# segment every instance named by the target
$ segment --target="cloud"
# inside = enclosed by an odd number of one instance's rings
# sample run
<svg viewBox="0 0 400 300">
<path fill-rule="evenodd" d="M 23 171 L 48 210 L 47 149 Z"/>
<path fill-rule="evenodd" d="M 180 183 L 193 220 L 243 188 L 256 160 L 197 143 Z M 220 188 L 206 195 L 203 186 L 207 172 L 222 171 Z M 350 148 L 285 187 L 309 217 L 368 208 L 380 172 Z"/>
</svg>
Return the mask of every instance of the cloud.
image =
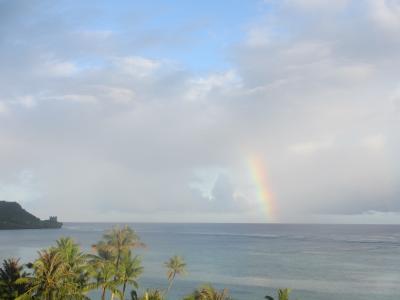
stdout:
<svg viewBox="0 0 400 300">
<path fill-rule="evenodd" d="M 0 199 L 6 200 L 10 198 L 18 198 L 18 202 L 27 203 L 40 199 L 42 196 L 39 191 L 38 192 L 39 188 L 35 181 L 35 177 L 34 173 L 30 170 L 23 170 L 17 174 L 13 174 L 9 181 L 0 182 Z"/>
<path fill-rule="evenodd" d="M 286 0 L 285 2 L 284 0 L 284 5 L 297 8 L 308 10 L 320 11 L 321 9 L 326 10 L 335 11 L 339 9 L 342 9 L 346 7 L 350 1 L 348 0 L 338 0 L 334 1 L 324 0 Z"/>
<path fill-rule="evenodd" d="M 382 135 L 379 134 L 375 135 L 368 136 L 365 138 L 363 140 L 364 145 L 368 148 L 372 150 L 382 150 L 385 146 L 385 137 Z"/>
<path fill-rule="evenodd" d="M 337 10 L 326 11 L 318 8 L 319 15 L 304 20 L 302 15 L 313 14 L 304 10 L 298 11 L 283 5 L 269 17 L 281 22 L 261 22 L 251 32 L 267 32 L 268 43 L 248 43 L 239 47 L 236 53 L 237 68 L 245 87 L 252 87 L 251 100 L 261 113 L 252 110 L 253 123 L 259 123 L 258 138 L 264 137 L 264 142 L 253 142 L 257 147 L 264 149 L 265 157 L 269 158 L 272 183 L 280 206 L 286 209 L 291 205 L 293 210 L 320 213 L 334 212 L 355 214 L 370 210 L 397 210 L 398 188 L 396 182 L 399 175 L 398 164 L 394 162 L 393 152 L 386 148 L 398 148 L 395 133 L 398 127 L 394 121 L 395 113 L 390 100 L 398 82 L 392 75 L 398 64 L 397 54 L 391 51 L 397 44 L 399 40 L 390 35 L 375 35 L 376 30 L 382 32 L 376 23 L 363 14 L 364 9 L 373 13 L 369 2 L 362 2 L 352 14 L 352 29 L 348 30 L 349 21 Z M 390 49 L 378 48 L 365 49 L 349 40 L 372 46 L 378 39 L 382 44 L 391 43 Z M 295 6 L 307 4 L 310 10 L 320 5 L 333 6 L 331 1 L 289 3 Z M 371 31 L 371 35 L 359 37 L 366 27 Z M 332 25 L 322 20 L 334 17 L 337 22 Z M 279 152 L 286 142 L 289 152 Z M 377 135 L 373 133 L 381 130 L 385 133 Z M 302 154 L 297 157 L 290 157 L 294 154 Z M 269 32 L 283 33 L 278 35 Z"/>
<path fill-rule="evenodd" d="M 233 93 L 240 88 L 241 84 L 241 78 L 236 74 L 234 70 L 230 70 L 222 73 L 211 74 L 206 77 L 199 77 L 188 80 L 187 89 L 187 94 L 186 96 L 188 100 L 193 101 L 207 100 L 211 93 L 217 92 L 219 94 L 230 95 L 228 94 Z"/>
<path fill-rule="evenodd" d="M 39 74 L 46 76 L 58 76 L 62 77 L 69 76 L 73 75 L 78 72 L 78 68 L 74 63 L 65 61 L 47 61 L 40 70 L 38 70 Z"/>
<path fill-rule="evenodd" d="M 385 29 L 392 31 L 400 31 L 400 3 L 395 0 L 377 0 L 375 1 L 370 1 L 371 11 L 371 16 L 377 24 L 381 26 Z"/>
<path fill-rule="evenodd" d="M 297 143 L 289 146 L 289 151 L 291 151 L 296 154 L 309 155 L 321 150 L 325 149 L 329 149 L 333 144 L 333 141 L 329 140 L 325 140 L 327 141 L 319 141 L 307 142 Z"/>
<path fill-rule="evenodd" d="M 54 99 L 52 100 L 68 101 L 86 103 L 93 103 L 97 102 L 97 98 L 91 95 L 77 94 L 65 94 L 67 95 L 55 96 L 51 96 L 49 100 Z"/>
<path fill-rule="evenodd" d="M 36 106 L 37 104 L 36 100 L 35 99 L 32 95 L 25 95 L 17 98 L 14 102 L 26 108 L 32 108 Z"/>
<path fill-rule="evenodd" d="M 266 163 L 269 185 L 280 213 L 279 221 L 306 220 L 312 215 L 319 220 L 326 215 L 334 215 L 335 220 L 348 220 L 347 215 L 398 211 L 400 168 L 397 157 L 400 150 L 399 130 L 398 79 L 400 40 L 396 32 L 396 3 L 363 1 L 356 4 L 344 1 L 268 1 L 270 8 L 265 16 L 249 21 L 244 38 L 226 47 L 226 57 L 231 61 L 228 67 L 199 73 L 180 62 L 153 53 L 166 39 L 153 33 L 151 43 L 136 47 L 137 39 L 121 20 L 109 28 L 103 22 L 100 29 L 92 27 L 97 16 L 89 22 L 75 16 L 76 11 L 60 14 L 56 8 L 46 3 L 38 7 L 22 2 L 3 4 L 1 25 L 0 44 L 2 71 L 0 78 L 0 163 L 0 190 L 9 201 L 26 201 L 28 207 L 44 218 L 55 213 L 66 220 L 251 221 L 268 221 L 262 212 L 246 162 L 251 153 L 258 153 Z M 18 176 L 26 170 L 33 172 L 32 185 L 22 182 Z M 193 40 L 192 31 L 178 39 Z M 374 5 L 380 5 L 381 12 L 374 10 Z M 30 32 L 24 29 L 31 23 Z M 168 47 L 175 49 L 169 40 Z"/>
<path fill-rule="evenodd" d="M 1 101 L 0 102 L 0 113 L 4 113 L 7 112 L 7 107 L 5 103 Z"/>
<path fill-rule="evenodd" d="M 145 77 L 150 75 L 159 68 L 160 64 L 159 62 L 141 57 L 135 56 L 129 57 L 115 58 L 115 64 L 118 69 L 132 76 Z"/>
</svg>

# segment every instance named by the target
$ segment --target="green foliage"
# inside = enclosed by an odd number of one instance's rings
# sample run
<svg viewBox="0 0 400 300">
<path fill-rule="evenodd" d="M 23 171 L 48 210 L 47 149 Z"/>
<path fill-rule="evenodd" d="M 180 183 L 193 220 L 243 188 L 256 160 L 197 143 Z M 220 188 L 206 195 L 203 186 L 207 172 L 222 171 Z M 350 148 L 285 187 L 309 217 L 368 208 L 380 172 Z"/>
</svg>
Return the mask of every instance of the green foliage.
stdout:
<svg viewBox="0 0 400 300">
<path fill-rule="evenodd" d="M 166 262 L 165 261 L 165 266 L 167 269 L 167 275 L 168 281 L 172 281 L 175 277 L 177 275 L 181 275 L 185 273 L 186 272 L 185 267 L 186 269 L 186 263 L 185 263 L 183 258 L 179 256 L 176 255 L 172 257 Z"/>
<path fill-rule="evenodd" d="M 177 275 L 184 275 L 186 272 L 186 264 L 183 258 L 179 256 L 176 255 L 172 257 L 166 262 L 165 261 L 165 266 L 167 269 L 167 278 L 169 282 L 168 288 L 167 289 L 167 293 L 168 293 L 172 286 L 174 280 Z"/>
<path fill-rule="evenodd" d="M 106 296 L 106 292 L 109 291 L 114 294 L 123 294 L 118 292 L 117 293 L 118 286 L 122 283 L 116 279 L 116 269 L 115 265 L 112 260 L 108 260 L 106 256 L 102 255 L 104 252 L 100 252 L 99 256 L 93 256 L 90 262 L 91 266 L 91 271 L 92 277 L 95 281 L 91 286 L 101 289 L 102 300 L 104 300 Z"/>
<path fill-rule="evenodd" d="M 122 297 L 124 298 L 126 290 L 126 287 L 130 285 L 138 289 L 139 286 L 136 280 L 142 273 L 143 272 L 143 268 L 141 265 L 141 259 L 137 256 L 132 257 L 132 256 L 131 252 L 128 252 L 122 259 L 121 261 L 119 275 L 118 277 L 123 284 L 122 293 Z"/>
<path fill-rule="evenodd" d="M 28 276 L 23 270 L 23 266 L 19 264 L 19 259 L 14 258 L 10 258 L 3 261 L 2 266 L 0 269 L 0 299 L 8 300 L 12 300 L 26 292 L 27 284 L 23 282 L 21 282 L 21 278 Z"/>
<path fill-rule="evenodd" d="M 289 300 L 290 289 L 284 288 L 286 289 L 279 289 L 278 292 L 278 299 L 281 300 Z"/>
<path fill-rule="evenodd" d="M 29 287 L 25 293 L 17 299 L 25 299 L 29 298 L 34 299 L 52 300 L 59 299 L 84 299 L 85 297 L 82 289 L 77 282 L 75 282 L 76 275 L 70 268 L 68 264 L 64 259 L 62 253 L 55 248 L 39 251 L 39 257 L 33 264 L 34 276 L 24 278 L 25 282 L 28 283 Z"/>
<path fill-rule="evenodd" d="M 103 234 L 103 239 L 96 244 L 92 247 L 99 253 L 107 254 L 109 260 L 114 260 L 118 270 L 119 264 L 123 255 L 136 248 L 145 247 L 145 244 L 141 242 L 139 236 L 130 227 L 126 226 L 120 228 L 119 226 L 115 226 L 110 230 Z"/>
<path fill-rule="evenodd" d="M 102 289 L 102 299 L 105 299 L 106 290 L 110 291 L 113 299 L 115 294 L 122 299 L 124 298 L 127 286 L 132 286 L 138 289 L 138 284 L 136 280 L 142 272 L 141 262 L 139 256 L 132 256 L 132 250 L 141 247 L 145 247 L 145 244 L 141 242 L 139 236 L 128 226 L 122 227 L 116 226 L 104 234 L 101 241 L 94 245 L 93 244 L 93 249 L 97 251 L 97 255 L 92 262 L 96 276 L 96 285 Z M 122 285 L 122 290 L 117 289 Z"/>
<path fill-rule="evenodd" d="M 66 265 L 67 270 L 70 275 L 69 279 L 73 284 L 77 285 L 78 289 L 87 290 L 87 284 L 90 275 L 88 266 L 87 261 L 88 256 L 81 251 L 79 245 L 70 238 L 63 237 L 56 241 L 56 246 L 54 249 L 55 251 L 60 253 L 61 258 Z"/>
<path fill-rule="evenodd" d="M 163 294 L 162 291 L 161 291 L 157 289 L 150 289 L 146 291 L 142 298 L 139 299 L 142 300 L 163 300 L 165 299 Z"/>
<path fill-rule="evenodd" d="M 184 300 L 230 300 L 229 294 L 227 289 L 224 289 L 220 291 L 216 289 L 211 285 L 207 284 L 209 285 L 204 285 L 194 291 L 192 294 L 185 297 Z"/>
</svg>

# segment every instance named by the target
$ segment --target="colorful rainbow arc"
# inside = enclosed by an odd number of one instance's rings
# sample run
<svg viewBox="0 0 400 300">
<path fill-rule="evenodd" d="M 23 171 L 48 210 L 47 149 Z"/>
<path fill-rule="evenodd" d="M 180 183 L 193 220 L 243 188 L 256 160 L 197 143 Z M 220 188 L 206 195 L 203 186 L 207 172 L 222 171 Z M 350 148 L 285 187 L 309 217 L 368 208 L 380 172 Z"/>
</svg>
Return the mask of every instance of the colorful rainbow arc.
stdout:
<svg viewBox="0 0 400 300">
<path fill-rule="evenodd" d="M 248 163 L 252 179 L 257 189 L 257 197 L 261 204 L 269 220 L 274 220 L 276 216 L 276 207 L 272 193 L 267 180 L 267 175 L 265 163 L 264 164 L 263 160 L 256 156 L 252 156 L 248 159 Z"/>
</svg>

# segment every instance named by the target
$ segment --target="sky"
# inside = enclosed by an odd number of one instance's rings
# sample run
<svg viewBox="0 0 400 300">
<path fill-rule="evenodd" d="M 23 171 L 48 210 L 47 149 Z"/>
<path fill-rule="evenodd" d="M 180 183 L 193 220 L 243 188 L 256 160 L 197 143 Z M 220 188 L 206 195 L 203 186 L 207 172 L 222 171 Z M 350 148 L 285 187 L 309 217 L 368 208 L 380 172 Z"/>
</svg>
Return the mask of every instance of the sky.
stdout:
<svg viewBox="0 0 400 300">
<path fill-rule="evenodd" d="M 54 214 L 64 221 L 145 222 L 264 222 L 347 223 L 400 223 L 400 0 L 346 0 L 160 1 L 38 1 L 0 0 L 0 199 L 18 202 L 42 219 Z"/>
</svg>

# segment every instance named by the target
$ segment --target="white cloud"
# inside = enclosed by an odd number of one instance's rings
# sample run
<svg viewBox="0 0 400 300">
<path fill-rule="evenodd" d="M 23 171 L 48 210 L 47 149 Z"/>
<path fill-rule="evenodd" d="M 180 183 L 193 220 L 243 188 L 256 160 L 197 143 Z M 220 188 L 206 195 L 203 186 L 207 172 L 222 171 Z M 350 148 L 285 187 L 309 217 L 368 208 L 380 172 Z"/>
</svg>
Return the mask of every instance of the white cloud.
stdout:
<svg viewBox="0 0 400 300">
<path fill-rule="evenodd" d="M 234 70 L 230 70 L 222 73 L 210 74 L 206 77 L 193 78 L 188 81 L 188 83 L 186 99 L 193 101 L 197 101 L 202 99 L 206 99 L 207 95 L 213 91 L 217 91 L 223 94 L 237 91 L 241 86 L 241 82 L 240 78 Z"/>
<path fill-rule="evenodd" d="M 29 109 L 35 107 L 37 104 L 36 98 L 34 96 L 30 95 L 26 95 L 19 97 L 13 102 L 19 104 L 24 107 Z"/>
<path fill-rule="evenodd" d="M 333 140 L 323 140 L 321 141 L 315 141 L 303 142 L 290 145 L 288 149 L 292 152 L 296 154 L 305 155 L 309 155 L 322 150 L 328 149 L 333 146 Z"/>
<path fill-rule="evenodd" d="M 116 58 L 114 61 L 118 69 L 133 76 L 138 77 L 145 77 L 149 76 L 160 67 L 160 62 L 146 58 L 137 56 L 130 56 L 128 57 L 124 57 Z"/>
<path fill-rule="evenodd" d="M 110 86 L 97 86 L 97 87 L 102 95 L 110 99 L 116 103 L 130 103 L 135 100 L 135 93 L 133 90 L 126 88 L 120 87 L 114 86 L 116 87 Z"/>
<path fill-rule="evenodd" d="M 400 31 L 400 2 L 397 0 L 370 0 L 370 10 L 372 18 L 376 21 L 378 25 L 382 26 L 385 29 L 392 31 Z"/>
<path fill-rule="evenodd" d="M 205 168 L 194 170 L 193 178 L 189 184 L 189 187 L 193 189 L 198 190 L 205 199 L 212 200 L 212 189 L 220 174 L 227 174 L 227 171 L 221 168 Z"/>
<path fill-rule="evenodd" d="M 0 114 L 3 113 L 7 112 L 7 107 L 5 103 L 1 101 L 0 102 Z"/>
<path fill-rule="evenodd" d="M 247 44 L 252 47 L 265 46 L 269 45 L 271 42 L 272 37 L 271 36 L 272 33 L 268 27 L 252 27 L 248 30 L 247 37 Z"/>
<path fill-rule="evenodd" d="M 347 65 L 338 68 L 337 76 L 348 82 L 361 81 L 371 78 L 372 78 L 374 70 L 373 66 L 366 64 L 364 64 L 360 63 L 362 64 Z"/>
<path fill-rule="evenodd" d="M 66 77 L 74 75 L 79 71 L 79 69 L 75 63 L 66 61 L 46 61 L 43 66 L 41 66 L 39 70 L 37 70 L 38 73 L 45 76 L 49 76 Z"/>
<path fill-rule="evenodd" d="M 371 135 L 364 138 L 363 141 L 362 140 L 364 146 L 372 150 L 380 150 L 384 149 L 386 141 L 384 135 L 380 134 L 374 134 L 376 135 Z"/>
<path fill-rule="evenodd" d="M 316 10 L 314 11 L 326 10 L 335 11 L 340 10 L 345 8 L 346 6 L 350 1 L 351 0 L 295 0 L 283 0 L 284 4 L 290 7 L 301 8 L 299 9 L 310 10 Z"/>
<path fill-rule="evenodd" d="M 67 95 L 47 97 L 47 100 L 51 100 L 53 99 L 63 101 L 68 101 L 82 103 L 96 103 L 97 101 L 96 97 L 92 95 L 76 94 L 67 94 Z"/>
</svg>

